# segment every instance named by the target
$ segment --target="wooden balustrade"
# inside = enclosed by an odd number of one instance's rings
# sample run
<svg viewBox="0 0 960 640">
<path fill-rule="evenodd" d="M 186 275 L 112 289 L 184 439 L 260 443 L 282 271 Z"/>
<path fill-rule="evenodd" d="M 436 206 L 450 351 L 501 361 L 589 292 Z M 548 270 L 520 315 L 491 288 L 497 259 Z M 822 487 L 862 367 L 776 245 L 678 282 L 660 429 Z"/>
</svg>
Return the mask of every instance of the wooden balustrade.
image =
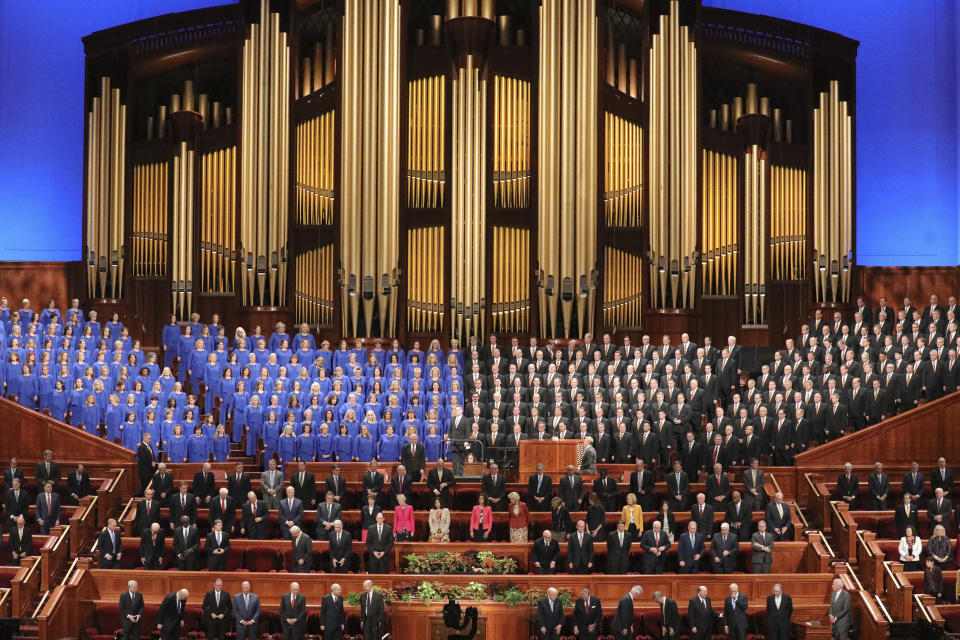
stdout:
<svg viewBox="0 0 960 640">
<path fill-rule="evenodd" d="M 856 558 L 860 574 L 867 589 L 875 593 L 881 591 L 883 587 L 884 560 L 885 556 L 876 541 L 876 533 L 868 531 L 856 531 Z"/>
<path fill-rule="evenodd" d="M 894 620 L 909 622 L 913 620 L 913 586 L 907 578 L 903 576 L 903 564 L 899 562 L 884 562 L 884 575 L 883 588 L 888 609 Z"/>
<path fill-rule="evenodd" d="M 0 589 L 0 617 L 10 617 L 11 613 L 11 594 L 12 590 L 9 588 Z"/>
<path fill-rule="evenodd" d="M 830 529 L 838 557 L 844 560 L 856 560 L 857 524 L 846 502 L 838 501 L 830 501 Z"/>
<path fill-rule="evenodd" d="M 27 614 L 31 603 L 36 595 L 40 592 L 41 580 L 41 556 L 22 558 L 21 563 L 21 569 L 11 581 L 11 617 L 21 617 Z"/>
<path fill-rule="evenodd" d="M 71 534 L 70 557 L 74 558 L 91 544 L 91 540 L 95 540 L 99 530 L 96 517 L 99 500 L 98 496 L 88 496 L 80 500 L 79 510 L 74 512 L 69 519 Z"/>
<path fill-rule="evenodd" d="M 51 529 L 51 536 L 41 548 L 41 591 L 49 590 L 55 577 L 65 569 L 70 559 L 70 546 L 71 526 L 56 526 Z"/>
</svg>

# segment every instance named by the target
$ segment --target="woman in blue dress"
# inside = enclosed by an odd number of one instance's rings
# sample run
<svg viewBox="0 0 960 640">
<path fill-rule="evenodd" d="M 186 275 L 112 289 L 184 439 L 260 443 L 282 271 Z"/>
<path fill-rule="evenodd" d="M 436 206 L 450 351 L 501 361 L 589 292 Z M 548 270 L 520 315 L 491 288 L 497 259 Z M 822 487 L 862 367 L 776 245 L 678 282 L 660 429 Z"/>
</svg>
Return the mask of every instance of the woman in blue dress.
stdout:
<svg viewBox="0 0 960 640">
<path fill-rule="evenodd" d="M 305 423 L 302 427 L 302 432 L 297 439 L 296 456 L 297 460 L 305 462 L 312 462 L 317 459 L 317 452 L 318 442 L 317 438 L 313 433 L 313 425 L 309 423 Z"/>
<path fill-rule="evenodd" d="M 164 326 L 161 336 L 161 340 L 164 357 L 163 363 L 165 367 L 172 367 L 175 358 L 179 357 L 179 350 L 181 342 L 182 333 L 177 321 L 176 315 L 171 315 L 169 323 Z"/>
<path fill-rule="evenodd" d="M 20 372 L 17 388 L 17 398 L 20 405 L 32 409 L 36 409 L 39 391 L 38 377 L 29 365 L 24 364 Z"/>
<path fill-rule="evenodd" d="M 197 418 L 197 412 L 192 408 L 184 408 L 180 422 L 186 431 L 192 431 L 194 427 L 199 426 Z"/>
<path fill-rule="evenodd" d="M 299 421 L 296 412 L 288 409 L 285 416 L 286 418 L 280 430 L 281 435 L 287 426 L 290 426 L 293 430 L 295 436 L 300 435 L 301 430 Z"/>
<path fill-rule="evenodd" d="M 166 409 L 164 412 L 164 418 L 161 424 L 161 441 L 157 444 L 162 444 L 161 448 L 165 451 L 169 451 L 169 444 L 173 436 L 174 428 L 177 424 L 174 418 L 174 409 Z"/>
<path fill-rule="evenodd" d="M 189 462 L 196 463 L 208 462 L 212 447 L 212 443 L 210 439 L 203 434 L 203 425 L 197 425 L 194 429 L 193 435 L 188 438 L 187 455 Z"/>
<path fill-rule="evenodd" d="M 443 457 L 444 438 L 438 433 L 436 424 L 430 424 L 428 428 L 428 433 L 423 442 L 424 447 L 425 457 L 428 462 L 436 462 L 439 457 Z"/>
<path fill-rule="evenodd" d="M 177 410 L 181 410 L 187 405 L 187 395 L 183 390 L 183 385 L 178 381 L 173 384 L 171 389 L 168 393 L 168 400 L 172 399 L 174 402 Z"/>
<path fill-rule="evenodd" d="M 334 453 L 338 462 L 351 462 L 354 451 L 354 443 L 356 436 L 351 435 L 346 424 L 339 425 L 339 434 L 336 436 L 334 444 Z"/>
<path fill-rule="evenodd" d="M 144 414 L 144 418 L 141 423 L 141 439 L 143 434 L 147 433 L 151 433 L 151 446 L 156 447 L 161 441 L 161 428 L 162 422 L 159 420 L 157 412 L 153 409 L 147 409 Z"/>
<path fill-rule="evenodd" d="M 365 422 L 361 427 L 360 436 L 354 441 L 354 450 L 352 458 L 354 462 L 370 462 L 376 454 L 377 443 L 372 436 L 369 431 Z"/>
<path fill-rule="evenodd" d="M 227 462 L 231 449 L 231 441 L 229 436 L 225 432 L 225 428 L 222 424 L 218 425 L 213 440 L 213 454 L 215 462 Z"/>
<path fill-rule="evenodd" d="M 242 379 L 237 381 L 236 391 L 233 394 L 231 403 L 232 431 L 232 440 L 235 442 L 240 442 L 243 431 L 244 420 L 249 398 L 246 389 L 246 382 Z M 222 424 L 226 424 L 226 420 L 222 420 Z"/>
<path fill-rule="evenodd" d="M 85 404 L 79 416 L 79 425 L 88 433 L 95 436 L 100 436 L 99 426 L 102 419 L 102 413 L 101 408 L 96 402 L 96 398 L 92 393 L 88 393 Z"/>
<path fill-rule="evenodd" d="M 204 436 L 212 442 L 214 436 L 218 425 L 215 420 L 213 413 L 204 416 L 201 424 Z"/>
<path fill-rule="evenodd" d="M 120 432 L 121 444 L 126 448 L 135 451 L 142 439 L 141 434 L 141 427 L 135 411 L 125 411 L 125 419 L 118 428 Z"/>
<path fill-rule="evenodd" d="M 319 428 L 319 434 L 316 438 L 316 454 L 318 462 L 331 462 L 334 460 L 335 446 L 335 441 L 338 436 L 334 434 L 330 424 L 322 421 Z"/>
<path fill-rule="evenodd" d="M 257 454 L 257 440 L 262 436 L 264 419 L 263 412 L 260 406 L 260 397 L 255 395 L 250 398 L 249 404 L 244 413 L 244 417 L 242 422 L 246 436 L 246 456 L 253 456 Z"/>
<path fill-rule="evenodd" d="M 351 436 L 358 436 L 360 432 L 360 426 L 355 413 L 354 409 L 348 409 L 344 415 L 343 419 L 340 424 L 342 426 L 346 426 Z"/>
<path fill-rule="evenodd" d="M 364 427 L 376 442 L 379 438 L 380 434 L 379 425 L 379 421 L 374 411 L 372 410 L 368 410 L 365 415 L 364 419 L 361 423 L 361 431 Z"/>
<path fill-rule="evenodd" d="M 281 424 L 279 420 L 277 411 L 273 409 L 267 409 L 265 412 L 266 416 L 262 429 L 262 436 L 264 444 L 264 459 L 266 460 L 272 457 L 278 446 L 278 440 L 280 436 L 280 430 Z"/>
<path fill-rule="evenodd" d="M 295 461 L 297 457 L 297 438 L 292 427 L 288 425 L 284 425 L 284 429 L 282 434 L 278 439 L 277 449 L 281 463 L 281 468 L 285 470 L 287 464 Z"/>
<path fill-rule="evenodd" d="M 386 425 L 384 433 L 379 436 L 377 459 L 381 462 L 388 462 L 392 463 L 400 460 L 401 452 L 401 444 L 399 436 L 396 435 L 393 425 Z"/>
<path fill-rule="evenodd" d="M 394 433 L 397 433 L 398 428 L 400 425 L 399 420 L 401 413 L 399 410 L 395 411 L 387 407 L 384 411 L 379 424 L 379 433 L 386 433 L 386 426 L 392 426 L 394 429 Z"/>
<path fill-rule="evenodd" d="M 228 366 L 223 369 L 221 378 L 215 395 L 220 399 L 219 418 L 219 423 L 226 424 L 227 421 L 233 408 L 234 397 L 237 387 L 237 381 L 234 377 L 233 370 Z"/>
<path fill-rule="evenodd" d="M 170 439 L 167 451 L 168 462 L 177 463 L 185 462 L 187 458 L 187 439 L 183 434 L 183 428 L 180 424 L 176 424 L 173 430 L 173 434 Z"/>
<path fill-rule="evenodd" d="M 428 412 L 422 428 L 419 434 L 422 440 L 428 434 L 431 426 L 435 426 L 439 435 L 445 435 L 445 430 L 444 425 L 437 415 L 435 410 L 431 409 Z"/>
<path fill-rule="evenodd" d="M 70 398 L 69 394 L 66 390 L 63 380 L 58 379 L 55 383 L 54 389 L 49 397 L 47 406 L 42 408 L 49 410 L 51 416 L 57 420 L 62 421 L 66 420 L 67 406 Z"/>
</svg>

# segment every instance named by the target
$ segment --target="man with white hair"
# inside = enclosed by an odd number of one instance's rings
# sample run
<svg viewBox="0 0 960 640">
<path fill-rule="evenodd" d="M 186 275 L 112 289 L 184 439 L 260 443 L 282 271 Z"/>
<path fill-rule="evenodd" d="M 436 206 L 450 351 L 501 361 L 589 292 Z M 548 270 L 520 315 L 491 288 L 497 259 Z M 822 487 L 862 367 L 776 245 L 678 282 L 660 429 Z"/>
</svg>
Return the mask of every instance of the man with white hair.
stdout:
<svg viewBox="0 0 960 640">
<path fill-rule="evenodd" d="M 551 587 L 547 589 L 547 595 L 538 603 L 537 624 L 540 630 L 542 640 L 558 640 L 565 617 L 563 605 L 558 599 L 558 592 L 556 588 Z"/>
<path fill-rule="evenodd" d="M 119 602 L 119 610 L 121 618 L 122 630 L 122 640 L 140 640 L 140 624 L 144 608 L 144 603 L 143 596 L 138 591 L 138 583 L 134 580 L 128 580 L 128 590 L 121 594 Z"/>
<path fill-rule="evenodd" d="M 708 595 L 707 587 L 700 585 L 696 595 L 688 601 L 688 608 L 687 621 L 691 631 L 690 640 L 707 640 L 712 637 L 713 629 L 713 618 L 714 614 L 710 597 Z"/>
<path fill-rule="evenodd" d="M 160 633 L 161 640 L 179 640 L 184 621 L 185 608 L 189 593 L 185 588 L 178 591 L 169 593 L 163 598 L 156 615 L 156 628 Z"/>
<path fill-rule="evenodd" d="M 251 586 L 248 580 L 241 583 L 241 592 L 234 596 L 233 613 L 236 624 L 236 634 L 238 640 L 256 640 L 260 613 L 260 604 L 259 597 L 251 592 Z"/>
<path fill-rule="evenodd" d="M 584 439 L 584 450 L 581 458 L 580 469 L 580 474 L 596 474 L 597 452 L 593 445 L 594 441 L 591 436 L 586 436 Z"/>
<path fill-rule="evenodd" d="M 848 640 L 849 636 L 851 604 L 850 594 L 843 588 L 843 581 L 840 579 L 835 579 L 832 584 L 830 597 L 829 618 L 831 625 L 831 629 L 834 640 Z"/>
<path fill-rule="evenodd" d="M 363 582 L 362 587 L 363 592 L 361 596 L 360 607 L 361 613 L 360 617 L 364 640 L 381 640 L 379 629 L 385 618 L 385 602 L 381 593 L 375 589 L 372 581 L 368 579 Z"/>
<path fill-rule="evenodd" d="M 615 615 L 612 622 L 612 627 L 615 638 L 619 639 L 624 638 L 633 638 L 634 612 L 635 602 L 642 594 L 642 587 L 638 585 L 632 587 L 628 593 L 619 601 Z"/>
<path fill-rule="evenodd" d="M 292 540 L 293 552 L 293 566 L 292 571 L 296 573 L 310 573 L 312 569 L 313 557 L 312 539 L 300 530 L 298 526 L 294 525 L 290 530 Z"/>
<path fill-rule="evenodd" d="M 740 593 L 736 582 L 729 585 L 730 595 L 725 598 L 723 615 L 724 625 L 724 632 L 730 640 L 745 640 L 748 626 L 748 619 L 747 615 L 748 601 L 746 594 Z"/>
<path fill-rule="evenodd" d="M 596 597 L 591 595 L 589 588 L 582 588 L 580 597 L 575 601 L 573 616 L 574 626 L 573 631 L 579 640 L 597 640 L 602 624 L 603 614 L 601 601 Z"/>
<path fill-rule="evenodd" d="M 343 636 L 343 632 L 345 623 L 345 616 L 341 586 L 335 582 L 331 587 L 330 593 L 323 597 L 321 605 L 320 616 L 320 627 L 324 640 L 341 640 Z"/>
<path fill-rule="evenodd" d="M 329 555 L 331 563 L 331 567 L 330 571 L 333 573 L 346 573 L 349 571 L 353 553 L 351 534 L 343 529 L 342 521 L 338 519 L 334 521 L 334 529 L 329 538 Z"/>
<path fill-rule="evenodd" d="M 710 547 L 711 551 L 713 572 L 721 574 L 732 573 L 736 570 L 738 546 L 738 540 L 736 535 L 730 533 L 730 525 L 725 522 L 721 524 L 721 530 L 719 534 L 713 536 Z"/>
<path fill-rule="evenodd" d="M 299 586 L 298 582 L 291 582 L 290 591 L 282 596 L 280 606 L 280 615 L 283 640 L 298 640 L 302 639 L 307 613 L 305 596 L 299 593 Z"/>
<path fill-rule="evenodd" d="M 232 607 L 231 595 L 223 589 L 223 579 L 217 578 L 214 583 L 214 589 L 206 593 L 202 604 L 203 616 L 206 626 L 206 640 L 225 640 L 228 628 L 226 616 L 230 614 Z"/>
</svg>

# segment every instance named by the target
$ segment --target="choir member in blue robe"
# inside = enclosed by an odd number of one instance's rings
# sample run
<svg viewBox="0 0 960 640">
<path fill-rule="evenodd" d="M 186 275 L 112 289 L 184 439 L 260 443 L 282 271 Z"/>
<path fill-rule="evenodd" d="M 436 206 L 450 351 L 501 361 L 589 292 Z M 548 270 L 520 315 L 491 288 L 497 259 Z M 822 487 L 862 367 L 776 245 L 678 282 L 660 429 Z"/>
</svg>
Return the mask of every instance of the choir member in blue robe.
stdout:
<svg viewBox="0 0 960 640">
<path fill-rule="evenodd" d="M 285 424 L 283 433 L 278 439 L 277 451 L 282 464 L 282 468 L 285 469 L 287 464 L 296 460 L 297 456 L 297 439 L 292 427 Z"/>
<path fill-rule="evenodd" d="M 354 442 L 353 460 L 359 462 L 368 462 L 373 459 L 376 453 L 376 443 L 365 424 L 361 426 L 361 431 L 359 436 Z"/>
<path fill-rule="evenodd" d="M 201 424 L 204 436 L 212 442 L 212 440 L 215 435 L 217 427 L 218 426 L 212 413 L 204 416 Z"/>
<path fill-rule="evenodd" d="M 334 444 L 334 452 L 338 462 L 348 462 L 352 461 L 354 450 L 354 442 L 357 436 L 353 436 L 349 432 L 347 425 L 344 424 L 339 426 L 339 434 L 336 436 Z"/>
<path fill-rule="evenodd" d="M 204 435 L 202 425 L 197 425 L 194 430 L 194 435 L 188 438 L 188 444 L 187 453 L 189 461 L 193 463 L 200 463 L 208 461 L 212 448 L 212 441 Z"/>
<path fill-rule="evenodd" d="M 46 399 L 46 406 L 41 405 L 41 409 L 45 409 L 49 411 L 51 416 L 57 420 L 64 421 L 66 417 L 67 407 L 70 397 L 69 393 L 67 392 L 63 381 L 57 379 L 53 390 Z"/>
<path fill-rule="evenodd" d="M 120 424 L 121 442 L 122 446 L 135 452 L 142 438 L 141 428 L 136 412 L 128 412 L 125 421 Z"/>
<path fill-rule="evenodd" d="M 243 424 L 247 438 L 246 443 L 246 455 L 251 456 L 256 455 L 257 451 L 257 441 L 262 435 L 264 418 L 260 403 L 259 396 L 252 396 L 244 413 Z"/>
<path fill-rule="evenodd" d="M 126 415 L 126 410 L 120 404 L 119 397 L 115 394 L 111 394 L 108 401 L 108 406 L 102 417 L 106 427 L 107 439 L 113 441 L 121 436 L 120 425 L 125 419 Z M 88 433 L 91 430 L 87 429 Z"/>
<path fill-rule="evenodd" d="M 101 420 L 101 408 L 97 404 L 94 394 L 88 394 L 86 402 L 79 415 L 79 425 L 88 433 L 96 436 L 100 436 L 99 427 Z"/>
<path fill-rule="evenodd" d="M 174 427 L 178 424 L 174 417 L 174 409 L 167 409 L 164 413 L 164 418 L 161 424 L 161 441 L 163 450 L 167 451 L 169 447 L 169 443 L 173 436 Z"/>
<path fill-rule="evenodd" d="M 49 299 L 46 308 L 43 309 L 40 314 L 40 324 L 44 326 L 48 325 L 50 322 L 52 317 L 56 317 L 59 324 L 63 324 L 63 320 L 61 312 L 56 307 L 56 301 L 52 299 Z"/>
<path fill-rule="evenodd" d="M 179 344 L 177 350 L 177 361 L 179 364 L 178 369 L 177 380 L 185 383 L 190 365 L 191 355 L 195 349 L 197 337 L 193 335 L 193 328 L 188 324 L 183 327 L 183 332 L 179 340 Z"/>
<path fill-rule="evenodd" d="M 32 409 L 36 409 L 39 392 L 38 378 L 29 365 L 24 364 L 21 369 L 19 375 L 16 379 L 15 390 L 19 404 Z M 10 385 L 8 380 L 8 390 Z"/>
<path fill-rule="evenodd" d="M 262 436 L 264 443 L 264 459 L 266 460 L 273 457 L 273 453 L 277 450 L 281 424 L 278 419 L 276 410 L 268 409 L 266 412 L 266 418 L 264 421 L 262 429 Z"/>
<path fill-rule="evenodd" d="M 428 428 L 428 432 L 423 441 L 425 457 L 428 462 L 436 462 L 439 457 L 442 457 L 443 453 L 444 440 L 442 436 L 438 433 L 436 424 L 430 424 Z"/>
<path fill-rule="evenodd" d="M 155 446 L 162 441 L 161 436 L 161 431 L 162 421 L 159 419 L 158 414 L 154 409 L 146 409 L 144 417 L 141 423 L 141 435 L 144 433 L 151 433 L 151 446 Z"/>
<path fill-rule="evenodd" d="M 401 445 L 400 438 L 395 434 L 393 425 L 387 425 L 385 433 L 381 434 L 378 441 L 378 448 L 377 459 L 381 462 L 399 462 L 401 453 Z"/>
<path fill-rule="evenodd" d="M 174 363 L 175 359 L 179 357 L 181 342 L 182 332 L 175 315 L 171 315 L 169 323 L 163 327 L 161 338 L 161 342 L 163 354 L 163 365 L 166 367 L 172 367 Z"/>
<path fill-rule="evenodd" d="M 334 370 L 339 367 L 344 370 L 350 358 L 351 351 L 348 349 L 346 340 L 341 340 L 336 351 L 333 352 L 331 365 Z"/>
<path fill-rule="evenodd" d="M 123 327 L 123 324 L 120 320 L 118 313 L 113 313 L 111 320 L 106 323 L 106 328 L 109 332 L 110 339 L 116 339 L 120 338 Z"/>
<path fill-rule="evenodd" d="M 424 357 L 424 353 L 421 349 L 419 340 L 415 340 L 411 349 L 407 353 L 406 364 L 421 363 Z"/>
<path fill-rule="evenodd" d="M 229 436 L 225 432 L 225 428 L 222 424 L 217 426 L 217 430 L 213 439 L 213 454 L 215 462 L 226 462 L 231 452 L 231 441 Z"/>
<path fill-rule="evenodd" d="M 176 424 L 173 431 L 173 435 L 168 443 L 167 452 L 168 461 L 172 463 L 178 463 L 185 462 L 187 458 L 188 450 L 187 442 L 188 438 L 183 435 L 183 429 L 180 424 Z"/>
<path fill-rule="evenodd" d="M 307 462 L 311 462 L 317 459 L 317 454 L 318 440 L 313 431 L 313 425 L 310 423 L 304 423 L 301 427 L 302 432 L 297 439 L 296 458 L 301 461 Z"/>
<path fill-rule="evenodd" d="M 317 438 L 316 447 L 316 456 L 318 462 L 330 462 L 334 461 L 334 452 L 335 440 L 338 436 L 333 431 L 329 423 L 324 422 L 320 424 L 319 433 L 316 437 Z"/>
<path fill-rule="evenodd" d="M 393 426 L 395 434 L 397 430 L 400 425 L 399 420 L 401 413 L 400 409 L 394 410 L 387 407 L 384 411 L 379 424 L 379 433 L 385 433 L 387 426 Z"/>
<path fill-rule="evenodd" d="M 380 434 L 379 427 L 379 421 L 374 411 L 368 410 L 365 415 L 364 419 L 361 423 L 361 430 L 365 427 L 375 441 L 379 439 Z"/>
<path fill-rule="evenodd" d="M 349 409 L 345 414 L 340 424 L 342 426 L 346 426 L 350 435 L 355 436 L 359 435 L 360 431 L 360 425 L 357 420 L 356 415 L 353 409 Z"/>
<path fill-rule="evenodd" d="M 276 324 L 273 332 L 270 337 L 269 346 L 270 351 L 275 351 L 283 341 L 290 342 L 290 337 L 286 332 L 285 324 L 281 322 Z"/>
</svg>

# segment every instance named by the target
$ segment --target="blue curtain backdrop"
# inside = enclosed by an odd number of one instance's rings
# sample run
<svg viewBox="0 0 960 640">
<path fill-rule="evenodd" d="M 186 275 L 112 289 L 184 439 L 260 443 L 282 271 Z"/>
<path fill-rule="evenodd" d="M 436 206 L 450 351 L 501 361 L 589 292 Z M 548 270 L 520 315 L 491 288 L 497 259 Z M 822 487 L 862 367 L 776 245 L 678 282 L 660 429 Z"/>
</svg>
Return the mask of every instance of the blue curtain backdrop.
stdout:
<svg viewBox="0 0 960 640">
<path fill-rule="evenodd" d="M 835 31 L 861 41 L 858 62 L 857 199 L 859 219 L 857 231 L 859 263 L 866 265 L 954 265 L 960 263 L 958 255 L 957 135 L 958 109 L 957 10 L 952 0 L 880 0 L 868 3 L 861 0 L 705 0 L 705 4 L 784 18 Z M 0 0 L 0 223 L 0 260 L 79 260 L 81 247 L 83 104 L 83 52 L 80 38 L 93 31 L 151 16 L 219 4 L 216 0 Z"/>
</svg>

